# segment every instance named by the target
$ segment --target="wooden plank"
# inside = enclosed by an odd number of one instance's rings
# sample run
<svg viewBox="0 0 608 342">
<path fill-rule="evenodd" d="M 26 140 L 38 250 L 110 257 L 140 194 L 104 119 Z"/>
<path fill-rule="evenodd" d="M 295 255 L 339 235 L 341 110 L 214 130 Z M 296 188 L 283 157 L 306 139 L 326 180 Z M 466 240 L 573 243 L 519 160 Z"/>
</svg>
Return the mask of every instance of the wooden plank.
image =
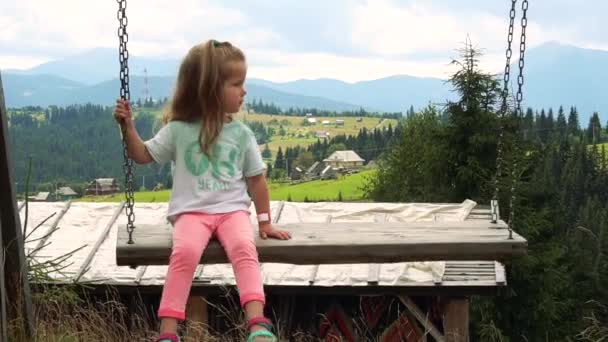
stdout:
<svg viewBox="0 0 608 342">
<path fill-rule="evenodd" d="M 204 270 L 204 265 L 200 264 L 199 264 L 195 270 L 194 279 L 198 279 L 201 278 L 202 275 Z"/>
<path fill-rule="evenodd" d="M 381 268 L 380 264 L 375 263 L 373 264 L 368 264 L 368 284 L 375 285 L 373 284 L 378 284 Z M 385 213 L 381 213 L 381 214 L 376 216 L 373 220 L 380 225 L 385 223 L 388 219 L 388 215 Z"/>
<path fill-rule="evenodd" d="M 83 275 L 87 271 L 90 264 L 97 252 L 102 243 L 104 242 L 108 235 L 111 229 L 121 212 L 125 204 L 123 200 L 116 209 L 108 223 L 98 238 L 95 244 L 90 251 L 82 265 L 74 278 L 74 282 L 78 282 Z"/>
<path fill-rule="evenodd" d="M 505 268 L 503 264 L 497 261 L 495 261 L 495 275 L 496 283 L 500 285 L 506 285 L 506 273 Z"/>
<path fill-rule="evenodd" d="M 188 340 L 195 341 L 203 341 L 205 338 L 209 320 L 208 310 L 208 306 L 205 296 L 200 296 L 190 295 L 186 307 L 186 319 L 188 320 L 186 336 L 187 336 Z"/>
<path fill-rule="evenodd" d="M 10 319 L 8 316 L 7 303 L 9 296 L 5 282 L 5 268 L 4 266 L 6 262 L 4 253 L 0 253 L 0 341 L 8 341 L 8 326 Z M 4 243 L 2 237 L 2 220 L 0 220 L 0 246 L 4 248 Z"/>
<path fill-rule="evenodd" d="M 490 269 L 474 270 L 467 270 L 469 271 L 463 270 L 453 271 L 451 270 L 444 272 L 446 275 L 450 275 L 469 274 L 477 274 L 494 276 L 494 268 Z"/>
<path fill-rule="evenodd" d="M 495 268 L 492 264 L 492 267 L 483 266 L 477 267 L 451 267 L 445 271 L 447 272 L 445 273 L 466 273 L 470 272 L 483 273 L 487 273 L 494 274 L 494 270 Z"/>
<path fill-rule="evenodd" d="M 140 284 L 141 281 L 147 269 L 147 266 L 141 266 L 137 267 L 137 271 L 138 270 L 134 280 L 135 284 Z"/>
<path fill-rule="evenodd" d="M 471 269 L 482 270 L 492 270 L 494 269 L 494 265 L 484 265 L 486 264 L 476 266 L 472 265 L 457 265 L 450 264 L 446 265 L 446 270 L 467 270 Z"/>
<path fill-rule="evenodd" d="M 407 308 L 412 314 L 422 325 L 425 329 L 425 335 L 427 332 L 438 342 L 446 342 L 445 338 L 443 335 L 428 318 L 409 297 L 402 295 L 398 296 L 400 300 Z"/>
<path fill-rule="evenodd" d="M 374 263 L 372 264 L 368 264 L 368 284 L 374 285 L 379 283 L 379 277 L 381 269 L 381 264 Z"/>
<path fill-rule="evenodd" d="M 20 316 L 21 320 L 24 324 L 24 334 L 27 340 L 33 339 L 34 331 L 34 318 L 30 288 L 27 275 L 28 271 L 26 258 L 24 250 L 24 240 L 14 186 L 15 182 L 8 129 L 8 114 L 6 109 L 2 79 L 0 74 L 0 190 L 0 247 L 0 251 L 3 255 L 0 260 L 2 264 L 1 275 L 2 279 L 0 298 L 2 309 L 0 310 L 1 337 L 6 341 L 7 329 L 7 322 Z M 13 305 L 8 305 L 7 299 Z"/>
<path fill-rule="evenodd" d="M 493 261 L 447 261 L 447 263 L 446 267 L 451 267 L 449 268 L 456 267 L 481 267 L 488 266 L 493 267 Z"/>
<path fill-rule="evenodd" d="M 495 277 L 493 276 L 482 276 L 484 277 L 476 276 L 458 276 L 456 277 L 444 277 L 443 280 L 445 282 L 465 282 L 484 281 L 493 282 L 495 286 L 499 285 L 495 283 Z"/>
<path fill-rule="evenodd" d="M 313 285 L 318 273 L 320 265 L 314 265 L 313 270 L 312 270 L 309 282 L 310 285 Z M 328 215 L 325 220 L 326 223 L 329 224 L 332 222 L 333 217 L 332 215 Z"/>
<path fill-rule="evenodd" d="M 451 298 L 447 303 L 444 314 L 444 329 L 446 340 L 449 342 L 468 342 L 469 338 L 469 302 L 467 298 Z"/>
<path fill-rule="evenodd" d="M 277 212 L 272 219 L 273 223 L 274 224 L 279 222 L 282 211 L 284 207 L 285 203 L 284 201 L 280 201 L 278 204 Z"/>
<path fill-rule="evenodd" d="M 526 254 L 527 241 L 515 233 L 512 239 L 508 239 L 508 231 L 488 228 L 488 223 L 464 221 L 465 222 L 445 224 L 389 222 L 381 225 L 374 223 L 334 223 L 329 226 L 324 223 L 291 223 L 287 225 L 276 224 L 276 227 L 288 230 L 292 233 L 292 239 L 285 241 L 271 239 L 263 240 L 256 235 L 256 241 L 260 262 L 271 262 L 297 264 L 392 263 L 392 262 L 446 260 L 500 260 L 509 259 Z M 124 226 L 118 229 L 117 258 L 117 265 L 163 265 L 167 263 L 171 248 L 171 227 L 167 225 L 137 225 L 135 244 L 127 245 L 127 233 Z M 212 240 L 201 259 L 202 263 L 227 263 L 228 259 L 218 242 Z"/>
<path fill-rule="evenodd" d="M 64 206 L 53 222 L 50 227 L 39 240 L 37 245 L 34 249 L 30 254 L 31 255 L 37 254 L 43 247 L 48 239 L 52 234 L 55 230 L 59 222 L 71 206 L 71 201 L 68 201 Z"/>
<path fill-rule="evenodd" d="M 453 272 L 445 273 L 445 276 L 482 276 L 495 277 L 495 273 L 493 269 L 491 272 L 477 272 L 473 271 L 467 272 Z"/>
</svg>

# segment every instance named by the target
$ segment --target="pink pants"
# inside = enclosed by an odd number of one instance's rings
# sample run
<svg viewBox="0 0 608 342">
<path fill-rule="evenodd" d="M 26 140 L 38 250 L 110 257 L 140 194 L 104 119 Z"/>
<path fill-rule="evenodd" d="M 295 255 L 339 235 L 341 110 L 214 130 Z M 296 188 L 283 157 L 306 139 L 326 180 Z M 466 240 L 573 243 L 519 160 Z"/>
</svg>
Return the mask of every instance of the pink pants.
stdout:
<svg viewBox="0 0 608 342">
<path fill-rule="evenodd" d="M 159 317 L 169 317 L 184 321 L 186 304 L 189 296 L 195 270 L 199 263 L 203 252 L 211 238 L 215 236 L 222 245 L 232 265 L 242 306 L 251 301 L 259 301 L 265 304 L 265 299 L 258 256 L 248 212 L 244 211 L 236 211 L 231 213 L 219 214 L 195 213 L 185 213 L 178 216 L 174 224 L 173 241 L 173 246 L 158 313 Z"/>
</svg>

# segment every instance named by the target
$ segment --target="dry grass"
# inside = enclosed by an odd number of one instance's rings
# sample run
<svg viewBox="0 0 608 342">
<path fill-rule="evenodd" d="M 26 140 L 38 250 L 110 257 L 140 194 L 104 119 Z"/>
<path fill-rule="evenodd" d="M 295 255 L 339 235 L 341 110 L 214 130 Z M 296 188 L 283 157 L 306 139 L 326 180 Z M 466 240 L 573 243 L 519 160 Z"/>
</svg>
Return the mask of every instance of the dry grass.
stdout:
<svg viewBox="0 0 608 342">
<path fill-rule="evenodd" d="M 118 292 L 109 292 L 105 298 L 93 298 L 78 296 L 77 285 L 69 287 L 47 287 L 37 290 L 34 296 L 35 316 L 35 339 L 26 338 L 21 328 L 21 320 L 16 320 L 9 324 L 9 342 L 65 342 L 114 341 L 118 342 L 129 341 L 153 341 L 157 334 L 157 324 L 154 318 L 149 316 L 141 302 L 131 309 L 118 299 Z M 238 297 L 228 291 L 221 305 L 207 303 L 216 313 L 215 320 L 221 321 L 224 327 L 221 333 L 213 330 L 210 326 L 199 323 L 187 321 L 179 327 L 183 342 L 207 341 L 212 342 L 245 341 L 247 336 L 242 312 L 238 306 Z M 317 337 L 305 332 L 287 332 L 285 327 L 289 325 L 289 317 L 273 313 L 271 316 L 277 327 L 277 335 L 281 337 L 280 341 L 307 342 L 320 341 Z M 357 336 L 370 336 L 363 317 L 353 317 L 351 324 Z M 378 341 L 378 338 L 364 338 L 357 341 Z"/>
<path fill-rule="evenodd" d="M 106 299 L 82 297 L 77 294 L 76 285 L 70 287 L 64 286 L 60 287 L 52 286 L 42 288 L 37 290 L 33 297 L 35 310 L 34 340 L 27 338 L 24 332 L 21 318 L 9 322 L 9 342 L 27 342 L 38 341 L 42 342 L 127 341 L 153 341 L 158 333 L 154 318 L 149 316 L 141 303 L 130 309 L 118 299 L 118 292 L 108 293 Z M 228 305 L 218 306 L 208 303 L 219 313 L 218 317 L 229 328 L 221 333 L 214 331 L 207 325 L 195 322 L 186 321 L 180 327 L 180 334 L 183 342 L 207 341 L 211 342 L 230 341 L 242 341 L 246 340 L 247 335 L 241 310 L 236 302 Z M 294 333 L 286 340 L 298 342 L 318 341 L 313 336 L 303 333 Z M 278 329 L 277 334 L 281 334 L 281 318 L 275 318 Z"/>
<path fill-rule="evenodd" d="M 62 287 L 46 287 L 33 294 L 35 321 L 34 325 L 35 341 L 62 342 L 91 341 L 150 341 L 154 335 L 154 330 L 148 324 L 144 316 L 140 314 L 130 314 L 127 307 L 119 301 L 109 298 L 103 301 L 81 299 L 72 288 Z M 9 336 L 13 337 L 13 342 L 29 342 L 20 329 L 20 321 L 12 321 Z"/>
<path fill-rule="evenodd" d="M 602 341 L 608 341 L 608 306 L 604 304 L 592 301 L 587 304 L 592 305 L 594 310 L 586 317 L 584 319 L 587 325 L 587 327 L 577 336 L 578 340 L 591 342 Z"/>
</svg>

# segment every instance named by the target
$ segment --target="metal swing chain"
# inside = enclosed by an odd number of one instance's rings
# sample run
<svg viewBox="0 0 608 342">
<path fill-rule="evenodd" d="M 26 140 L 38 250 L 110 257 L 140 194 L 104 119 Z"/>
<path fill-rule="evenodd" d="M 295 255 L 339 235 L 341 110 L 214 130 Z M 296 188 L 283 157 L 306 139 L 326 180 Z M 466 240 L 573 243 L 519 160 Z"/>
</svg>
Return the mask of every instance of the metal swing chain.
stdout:
<svg viewBox="0 0 608 342">
<path fill-rule="evenodd" d="M 510 77 L 510 66 L 512 54 L 512 45 L 514 29 L 514 25 L 516 12 L 516 6 L 517 0 L 512 0 L 510 12 L 510 20 L 508 34 L 508 42 L 506 52 L 506 64 L 503 78 L 502 101 L 499 113 L 500 117 L 499 119 L 500 127 L 497 148 L 496 171 L 494 181 L 494 189 L 492 211 L 492 223 L 497 223 L 499 216 L 498 212 L 499 180 L 502 175 L 503 154 L 504 125 L 503 120 L 508 108 L 507 102 L 508 92 L 509 94 L 508 88 Z"/>
<path fill-rule="evenodd" d="M 119 7 L 117 17 L 119 24 L 118 32 L 119 42 L 120 79 L 121 84 L 120 91 L 120 97 L 125 100 L 130 101 L 128 60 L 129 54 L 127 49 L 128 35 L 126 28 L 128 21 L 126 14 L 126 10 L 127 4 L 126 0 L 117 0 Z M 127 228 L 129 239 L 127 244 L 134 244 L 132 236 L 135 228 L 134 224 L 135 216 L 133 208 L 134 206 L 133 183 L 133 162 L 128 156 L 125 125 L 121 125 L 124 163 L 123 167 L 125 178 L 125 195 L 126 205 L 125 209 L 127 217 Z"/>
<path fill-rule="evenodd" d="M 518 89 L 516 99 L 517 104 L 516 107 L 516 123 L 518 130 L 523 115 L 521 107 L 523 96 L 522 88 L 524 83 L 523 68 L 524 70 L 524 60 L 526 45 L 527 12 L 528 6 L 528 0 L 523 0 L 522 5 L 521 31 L 519 64 Z M 515 139 L 514 146 L 514 157 L 513 166 L 511 174 L 512 178 L 510 209 L 510 213 L 508 222 L 509 230 L 509 238 L 512 239 L 512 232 L 515 216 L 515 210 L 516 192 L 518 184 L 517 170 L 518 168 L 517 158 L 521 152 L 518 144 L 517 143 L 517 139 Z"/>
</svg>

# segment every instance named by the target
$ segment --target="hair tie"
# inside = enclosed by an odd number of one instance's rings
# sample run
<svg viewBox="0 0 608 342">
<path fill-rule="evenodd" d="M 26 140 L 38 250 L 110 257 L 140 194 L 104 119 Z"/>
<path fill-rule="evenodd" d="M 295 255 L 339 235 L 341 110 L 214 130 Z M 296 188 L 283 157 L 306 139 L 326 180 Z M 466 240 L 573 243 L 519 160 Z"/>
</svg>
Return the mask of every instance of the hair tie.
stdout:
<svg viewBox="0 0 608 342">
<path fill-rule="evenodd" d="M 221 43 L 218 41 L 214 39 L 212 39 L 211 42 L 213 47 L 219 47 Z"/>
</svg>

